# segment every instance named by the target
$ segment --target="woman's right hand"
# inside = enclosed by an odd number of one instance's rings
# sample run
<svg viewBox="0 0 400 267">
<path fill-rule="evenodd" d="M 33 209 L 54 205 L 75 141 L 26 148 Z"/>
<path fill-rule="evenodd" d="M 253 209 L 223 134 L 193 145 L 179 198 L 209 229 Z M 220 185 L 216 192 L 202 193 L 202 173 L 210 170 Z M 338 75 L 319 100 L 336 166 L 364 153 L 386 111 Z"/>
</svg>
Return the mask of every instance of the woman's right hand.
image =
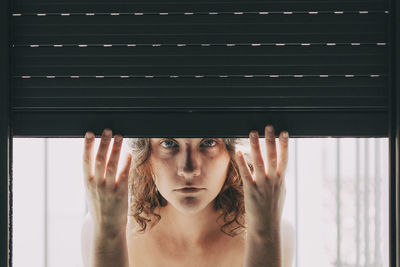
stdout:
<svg viewBox="0 0 400 267">
<path fill-rule="evenodd" d="M 84 181 L 86 190 L 86 196 L 88 203 L 89 212 L 94 222 L 96 230 L 112 235 L 125 231 L 127 222 L 128 202 L 128 178 L 132 157 L 129 152 L 125 163 L 120 173 L 117 181 L 115 181 L 123 138 L 122 135 L 115 135 L 113 147 L 109 160 L 106 164 L 108 150 L 112 137 L 112 133 L 111 129 L 105 129 L 102 134 L 101 141 L 96 156 L 93 167 L 93 159 L 92 154 L 95 141 L 95 135 L 91 131 L 86 132 L 85 137 L 83 160 Z"/>
</svg>

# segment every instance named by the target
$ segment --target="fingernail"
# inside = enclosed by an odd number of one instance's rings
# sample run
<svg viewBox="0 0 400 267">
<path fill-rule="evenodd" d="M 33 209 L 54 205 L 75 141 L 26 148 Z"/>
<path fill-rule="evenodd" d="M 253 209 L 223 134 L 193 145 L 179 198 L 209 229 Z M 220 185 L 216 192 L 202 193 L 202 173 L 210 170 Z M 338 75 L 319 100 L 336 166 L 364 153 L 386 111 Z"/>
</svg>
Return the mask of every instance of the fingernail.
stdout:
<svg viewBox="0 0 400 267">
<path fill-rule="evenodd" d="M 271 125 L 267 126 L 267 131 L 269 134 L 273 133 L 273 126 L 269 126 Z"/>
<path fill-rule="evenodd" d="M 91 139 L 95 136 L 90 132 L 86 132 L 85 137 L 85 138 L 90 139 Z"/>
<path fill-rule="evenodd" d="M 288 132 L 285 132 L 281 135 L 285 138 L 288 138 L 289 136 Z"/>
<path fill-rule="evenodd" d="M 122 140 L 122 136 L 118 135 L 117 135 L 114 137 L 116 142 L 120 142 Z"/>
<path fill-rule="evenodd" d="M 106 137 L 110 137 L 112 133 L 110 129 L 105 129 L 104 132 L 104 136 Z"/>
<path fill-rule="evenodd" d="M 258 138 L 258 136 L 257 131 L 251 131 L 250 133 L 250 137 L 254 140 Z"/>
</svg>

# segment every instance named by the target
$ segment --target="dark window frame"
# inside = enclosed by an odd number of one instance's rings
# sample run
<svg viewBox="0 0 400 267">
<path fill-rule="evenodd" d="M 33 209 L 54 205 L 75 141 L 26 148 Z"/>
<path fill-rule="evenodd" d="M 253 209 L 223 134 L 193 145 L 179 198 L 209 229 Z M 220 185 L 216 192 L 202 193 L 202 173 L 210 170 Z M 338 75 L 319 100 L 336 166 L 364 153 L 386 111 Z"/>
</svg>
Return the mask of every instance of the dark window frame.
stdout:
<svg viewBox="0 0 400 267">
<path fill-rule="evenodd" d="M 229 121 L 234 121 L 236 117 L 241 121 L 248 121 L 235 129 L 231 129 L 224 124 L 220 125 L 217 119 L 207 127 L 216 127 L 214 132 L 221 136 L 247 137 L 247 133 L 252 129 L 248 128 L 253 126 L 263 134 L 261 122 L 266 118 L 270 119 L 271 123 L 277 125 L 277 131 L 288 129 L 292 137 L 312 137 L 325 136 L 340 137 L 344 136 L 383 137 L 389 137 L 389 175 L 390 179 L 389 188 L 389 259 L 390 267 L 400 267 L 400 218 L 399 214 L 400 206 L 400 154 L 400 141 L 399 136 L 400 120 L 400 4 L 397 0 L 390 0 L 389 51 L 389 110 L 378 113 L 370 111 L 378 125 L 369 125 L 371 118 L 367 112 L 359 114 L 355 113 L 353 119 L 357 118 L 361 121 L 358 126 L 342 124 L 350 130 L 344 135 L 342 130 L 332 126 L 327 119 L 324 124 L 315 125 L 313 121 L 323 122 L 322 118 L 346 120 L 348 113 L 326 112 L 319 114 L 311 112 L 296 116 L 296 112 L 287 113 L 288 118 L 283 125 L 279 120 L 273 120 L 274 113 L 284 116 L 284 111 L 265 108 L 258 111 L 253 111 L 250 115 L 239 110 L 226 110 L 224 114 L 211 111 L 203 113 L 194 110 L 176 111 L 158 111 L 151 115 L 145 111 L 136 112 L 137 118 L 141 123 L 146 124 L 146 120 L 150 118 L 161 122 L 167 117 L 174 116 L 180 119 L 181 123 L 171 131 L 157 132 L 157 135 L 173 135 L 177 130 L 182 130 L 185 136 L 185 130 L 183 121 L 195 118 L 199 121 L 203 118 L 210 119 L 229 117 Z M 114 129 L 121 132 L 135 132 L 132 125 L 125 128 L 120 127 L 126 119 L 113 113 L 104 113 L 106 119 L 101 122 L 91 122 L 91 115 L 88 111 L 83 118 L 81 113 L 76 113 L 76 117 L 80 122 L 82 136 L 78 135 L 76 130 L 69 132 L 57 132 L 57 128 L 52 125 L 53 129 L 46 127 L 49 123 L 56 123 L 64 114 L 51 114 L 38 112 L 23 116 L 12 110 L 11 73 L 11 49 L 10 44 L 11 24 L 10 12 L 11 0 L 0 0 L 0 66 L 0 118 L 0 219 L 0 262 L 0 266 L 12 266 L 12 204 L 12 151 L 12 137 L 58 137 L 62 136 L 77 137 L 82 137 L 86 126 L 91 125 L 96 134 L 100 134 L 101 130 L 105 125 L 109 127 L 115 125 Z M 155 130 L 148 126 L 144 132 L 135 131 L 137 136 L 154 136 Z M 207 129 L 195 136 L 208 136 Z M 142 116 L 146 113 L 150 116 Z M 248 119 L 253 120 L 249 124 Z M 310 131 L 314 135 L 309 135 Z M 192 133 L 191 137 L 195 137 Z"/>
</svg>

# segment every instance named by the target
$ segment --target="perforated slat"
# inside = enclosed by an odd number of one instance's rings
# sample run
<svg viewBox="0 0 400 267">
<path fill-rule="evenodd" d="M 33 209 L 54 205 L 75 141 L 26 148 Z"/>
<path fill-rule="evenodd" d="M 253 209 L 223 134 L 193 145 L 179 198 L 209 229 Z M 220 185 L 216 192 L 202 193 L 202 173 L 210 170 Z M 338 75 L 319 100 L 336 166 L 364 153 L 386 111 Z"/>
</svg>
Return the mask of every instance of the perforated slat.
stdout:
<svg viewBox="0 0 400 267">
<path fill-rule="evenodd" d="M 78 0 L 69 1 L 61 0 L 49 0 L 45 1 L 28 0 L 24 1 L 12 1 L 14 13 L 36 14 L 37 13 L 75 13 L 79 14 L 92 13 L 102 13 L 106 14 L 115 13 L 131 13 L 156 14 L 169 12 L 173 14 L 192 13 L 202 12 L 204 14 L 212 13 L 255 12 L 270 12 L 274 13 L 285 12 L 320 12 L 345 11 L 349 12 L 370 11 L 379 11 L 388 10 L 389 2 L 381 0 L 353 0 L 331 1 L 322 0 L 318 1 L 307 1 L 303 0 L 295 1 L 287 1 L 283 0 L 275 1 L 234 1 L 230 0 L 208 1 L 191 0 L 191 1 L 182 0 L 176 1 L 132 1 L 128 0 L 122 1 L 98 0 L 88 0 L 84 1 Z"/>
<path fill-rule="evenodd" d="M 40 44 L 66 44 L 70 45 L 85 44 L 91 45 L 96 44 L 172 44 L 212 44 L 285 43 L 349 43 L 353 42 L 370 43 L 387 40 L 386 31 L 387 17 L 386 13 L 356 14 L 322 14 L 314 15 L 300 14 L 284 15 L 280 14 L 272 15 L 249 14 L 241 15 L 216 15 L 188 16 L 182 15 L 158 16 L 133 16 L 129 15 L 119 16 L 51 16 L 41 17 L 29 16 L 15 17 L 15 45 Z"/>
</svg>

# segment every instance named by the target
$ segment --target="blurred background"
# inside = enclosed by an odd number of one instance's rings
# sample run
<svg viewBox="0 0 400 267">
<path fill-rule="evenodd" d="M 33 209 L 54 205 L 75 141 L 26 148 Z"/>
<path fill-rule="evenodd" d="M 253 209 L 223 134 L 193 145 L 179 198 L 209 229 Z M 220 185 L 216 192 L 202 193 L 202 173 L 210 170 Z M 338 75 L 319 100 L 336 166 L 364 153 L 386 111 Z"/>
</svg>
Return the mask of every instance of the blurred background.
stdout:
<svg viewBox="0 0 400 267">
<path fill-rule="evenodd" d="M 388 207 L 388 138 L 289 138 L 289 160 L 286 176 L 286 199 L 282 217 L 291 222 L 296 230 L 296 243 L 293 267 L 373 267 L 388 266 L 388 218 L 389 214 Z M 13 138 L 13 266 L 18 267 L 32 266 L 49 267 L 83 267 L 80 236 L 83 219 L 87 212 L 82 170 L 83 138 Z M 119 163 L 121 169 L 129 149 L 127 139 L 125 137 Z M 245 153 L 251 152 L 247 139 L 242 139 L 242 144 L 237 148 Z M 262 137 L 260 141 L 265 159 L 265 143 Z M 98 137 L 94 148 L 96 152 L 99 144 Z"/>
</svg>

